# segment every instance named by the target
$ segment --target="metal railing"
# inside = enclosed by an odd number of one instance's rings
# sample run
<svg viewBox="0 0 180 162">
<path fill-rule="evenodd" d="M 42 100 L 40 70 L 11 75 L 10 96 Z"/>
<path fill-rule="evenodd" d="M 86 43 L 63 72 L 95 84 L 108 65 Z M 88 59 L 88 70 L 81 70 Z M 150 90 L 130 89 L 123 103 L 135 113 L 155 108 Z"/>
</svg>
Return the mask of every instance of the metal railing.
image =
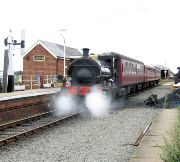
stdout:
<svg viewBox="0 0 180 162">
<path fill-rule="evenodd" d="M 63 85 L 63 76 L 55 75 L 42 75 L 44 76 L 36 75 L 15 75 L 14 78 L 14 83 L 15 87 L 21 86 L 26 88 L 22 88 L 24 89 L 31 89 L 29 90 L 36 89 L 44 88 L 55 87 L 62 87 Z M 3 80 L 1 79 L 0 79 L 0 93 L 2 89 Z"/>
<path fill-rule="evenodd" d="M 35 79 L 35 76 L 31 75 L 22 75 L 22 81 L 20 82 L 19 83 L 23 85 L 25 85 L 26 89 L 32 89 L 30 90 L 40 88 L 40 79 L 39 81 L 36 77 Z M 37 87 L 38 88 L 33 88 L 33 87 Z"/>
<path fill-rule="evenodd" d="M 23 83 L 26 87 L 26 89 L 34 89 L 41 88 L 54 87 L 58 87 L 62 86 L 62 76 L 52 75 L 45 75 L 41 76 L 35 75 L 23 75 L 22 77 L 22 81 L 20 78 L 22 85 Z"/>
</svg>

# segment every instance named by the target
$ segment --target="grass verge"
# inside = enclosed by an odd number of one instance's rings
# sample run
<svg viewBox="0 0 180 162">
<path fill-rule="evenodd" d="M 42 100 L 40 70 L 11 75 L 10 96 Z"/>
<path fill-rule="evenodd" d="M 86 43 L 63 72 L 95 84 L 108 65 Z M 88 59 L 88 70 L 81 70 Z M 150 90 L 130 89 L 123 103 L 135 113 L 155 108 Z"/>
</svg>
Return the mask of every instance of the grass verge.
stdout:
<svg viewBox="0 0 180 162">
<path fill-rule="evenodd" d="M 177 109 L 179 110 L 178 113 L 178 120 L 177 122 L 172 129 L 172 130 L 168 137 L 164 137 L 164 146 L 160 146 L 161 150 L 162 150 L 162 154 L 160 156 L 161 160 L 163 160 L 163 162 L 180 162 L 180 107 Z"/>
</svg>

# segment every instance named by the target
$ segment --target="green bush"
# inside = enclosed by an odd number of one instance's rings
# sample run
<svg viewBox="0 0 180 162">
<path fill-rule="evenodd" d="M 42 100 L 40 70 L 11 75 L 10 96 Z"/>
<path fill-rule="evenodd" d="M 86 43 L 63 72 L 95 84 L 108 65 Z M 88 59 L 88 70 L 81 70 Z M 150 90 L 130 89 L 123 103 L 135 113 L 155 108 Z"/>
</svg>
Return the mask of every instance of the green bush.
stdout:
<svg viewBox="0 0 180 162">
<path fill-rule="evenodd" d="M 180 162 L 180 106 L 179 108 L 178 121 L 174 126 L 171 133 L 168 138 L 166 137 L 164 137 L 164 143 L 165 145 L 160 147 L 162 150 L 162 155 L 161 153 L 160 158 L 165 162 Z"/>
</svg>

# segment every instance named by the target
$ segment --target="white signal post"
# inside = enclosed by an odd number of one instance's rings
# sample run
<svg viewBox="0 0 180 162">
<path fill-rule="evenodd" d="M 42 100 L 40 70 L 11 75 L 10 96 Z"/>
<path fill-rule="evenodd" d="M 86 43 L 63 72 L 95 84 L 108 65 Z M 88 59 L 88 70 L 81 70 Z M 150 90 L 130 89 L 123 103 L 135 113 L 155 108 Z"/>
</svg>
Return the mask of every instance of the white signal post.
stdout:
<svg viewBox="0 0 180 162">
<path fill-rule="evenodd" d="M 167 70 L 164 70 L 165 78 L 166 80 L 167 78 Z"/>
<path fill-rule="evenodd" d="M 11 30 L 10 33 L 8 36 L 7 42 L 8 44 L 8 54 L 9 62 L 8 71 L 8 75 L 14 75 L 13 64 L 13 38 L 11 34 Z"/>
<path fill-rule="evenodd" d="M 14 76 L 13 61 L 13 38 L 11 32 L 12 32 L 10 29 L 10 32 L 7 38 L 7 42 L 8 56 L 8 62 L 9 60 L 8 67 L 8 72 L 7 70 L 8 77 L 8 81 L 7 92 L 13 92 L 14 90 Z"/>
<path fill-rule="evenodd" d="M 13 48 L 15 45 L 19 45 L 21 46 L 21 50 L 24 51 L 25 43 L 24 39 L 23 41 L 22 39 L 20 43 L 19 42 L 18 44 L 16 40 L 13 40 L 13 38 L 11 32 L 12 32 L 10 29 L 10 32 L 7 38 L 5 40 L 4 38 L 5 49 L 5 53 L 8 53 L 8 57 L 7 58 L 6 56 L 7 60 L 3 62 L 6 63 L 7 68 L 5 70 L 4 68 L 3 76 L 7 77 L 6 76 L 8 75 L 7 79 L 8 85 L 3 84 L 3 90 L 5 93 L 8 92 L 13 92 L 14 90 L 14 77 L 13 60 Z M 3 79 L 6 80 L 6 78 Z M 7 91 L 6 89 L 7 86 Z"/>
<path fill-rule="evenodd" d="M 65 73 L 66 69 L 65 70 L 66 66 L 66 62 L 65 57 L 66 59 L 66 54 L 65 47 L 66 49 L 65 44 L 65 38 L 62 34 L 61 32 L 67 31 L 64 29 L 60 29 L 60 34 L 63 39 L 64 43 L 64 74 L 63 75 L 65 79 L 66 75 L 66 71 Z"/>
</svg>

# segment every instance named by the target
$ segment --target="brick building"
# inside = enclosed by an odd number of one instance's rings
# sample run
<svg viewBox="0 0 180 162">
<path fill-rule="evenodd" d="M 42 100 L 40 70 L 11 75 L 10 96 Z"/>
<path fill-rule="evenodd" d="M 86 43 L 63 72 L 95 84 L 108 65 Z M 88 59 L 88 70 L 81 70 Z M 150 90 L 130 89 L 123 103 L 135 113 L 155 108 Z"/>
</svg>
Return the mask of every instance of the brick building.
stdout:
<svg viewBox="0 0 180 162">
<path fill-rule="evenodd" d="M 24 54 L 23 59 L 23 84 L 25 84 L 27 89 L 35 88 L 34 86 L 38 86 L 39 83 L 41 85 L 39 85 L 41 88 L 44 83 L 48 83 L 57 80 L 55 81 L 62 79 L 62 78 L 64 71 L 64 47 L 65 46 L 40 40 L 39 40 Z M 67 73 L 67 69 L 69 64 L 76 58 L 78 58 L 82 56 L 82 52 L 81 54 L 77 49 L 66 47 L 66 75 Z M 30 85 L 30 80 L 36 83 L 37 84 Z"/>
</svg>

